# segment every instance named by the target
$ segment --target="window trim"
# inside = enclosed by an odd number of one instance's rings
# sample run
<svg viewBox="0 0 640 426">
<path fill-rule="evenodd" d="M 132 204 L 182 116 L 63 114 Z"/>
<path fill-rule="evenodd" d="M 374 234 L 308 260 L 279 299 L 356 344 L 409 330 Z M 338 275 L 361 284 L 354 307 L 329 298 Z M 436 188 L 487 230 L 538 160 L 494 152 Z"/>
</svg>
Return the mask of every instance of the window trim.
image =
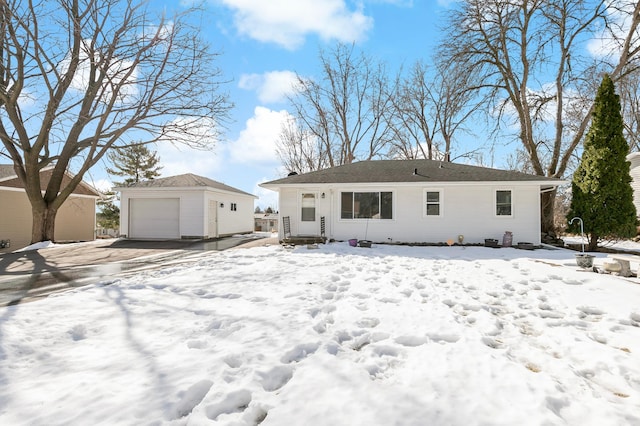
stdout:
<svg viewBox="0 0 640 426">
<path fill-rule="evenodd" d="M 435 219 L 444 217 L 444 188 L 436 188 L 428 187 L 423 189 L 423 197 L 422 210 L 422 214 L 424 218 Z M 437 192 L 439 195 L 439 199 L 438 203 L 439 207 L 439 215 L 431 215 L 427 214 L 427 192 Z"/>
<path fill-rule="evenodd" d="M 494 217 L 499 218 L 514 218 L 514 192 L 513 188 L 496 188 L 493 192 L 493 199 L 492 203 L 493 213 Z M 510 215 L 502 214 L 498 214 L 498 192 L 506 192 L 510 192 Z"/>
</svg>

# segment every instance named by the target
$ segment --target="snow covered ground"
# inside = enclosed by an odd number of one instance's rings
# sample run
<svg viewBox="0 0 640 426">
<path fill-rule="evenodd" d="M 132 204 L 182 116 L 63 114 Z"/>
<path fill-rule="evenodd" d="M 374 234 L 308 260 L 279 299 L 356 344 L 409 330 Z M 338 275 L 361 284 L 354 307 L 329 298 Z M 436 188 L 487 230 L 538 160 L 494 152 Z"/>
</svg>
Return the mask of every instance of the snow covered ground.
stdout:
<svg viewBox="0 0 640 426">
<path fill-rule="evenodd" d="M 292 250 L 276 246 L 201 253 L 154 270 L 51 296 L 41 301 L 0 309 L 0 424 L 7 425 L 461 425 L 640 425 L 640 280 L 580 271 L 570 251 L 471 247 L 411 247 L 375 245 L 371 248 L 350 247 L 346 242 L 329 244 L 313 250 L 301 246 Z M 597 255 L 596 264 L 603 263 L 605 255 Z"/>
</svg>

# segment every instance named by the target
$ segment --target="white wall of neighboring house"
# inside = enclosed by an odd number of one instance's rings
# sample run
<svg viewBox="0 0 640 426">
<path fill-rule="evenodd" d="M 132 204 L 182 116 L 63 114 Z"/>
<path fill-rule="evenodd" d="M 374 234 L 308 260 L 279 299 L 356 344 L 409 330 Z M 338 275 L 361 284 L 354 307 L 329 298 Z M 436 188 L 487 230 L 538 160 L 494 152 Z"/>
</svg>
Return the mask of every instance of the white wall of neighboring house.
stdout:
<svg viewBox="0 0 640 426">
<path fill-rule="evenodd" d="M 631 163 L 630 168 L 630 175 L 632 179 L 631 184 L 633 191 L 633 201 L 636 208 L 637 215 L 640 217 L 640 153 L 636 152 L 628 155 L 626 160 Z"/>
<path fill-rule="evenodd" d="M 441 243 L 451 240 L 457 241 L 459 235 L 464 235 L 464 243 L 483 243 L 485 238 L 501 239 L 506 231 L 513 232 L 513 242 L 540 243 L 540 188 L 538 184 L 528 184 L 523 182 L 485 183 L 439 183 L 432 185 L 391 185 L 367 184 L 336 186 L 281 187 L 279 193 L 280 217 L 290 216 L 292 235 L 302 234 L 303 225 L 300 221 L 301 211 L 301 193 L 316 193 L 317 235 L 320 231 L 319 217 L 325 216 L 327 237 L 339 240 L 345 240 L 353 238 L 370 240 L 376 242 L 395 242 L 414 243 L 418 242 Z M 354 192 L 387 191 L 393 192 L 393 219 L 388 220 L 372 219 L 340 219 L 340 194 L 344 191 Z M 512 190 L 512 216 L 496 216 L 496 190 Z M 425 212 L 425 191 L 439 191 L 441 195 L 441 216 L 427 216 Z M 284 237 L 282 228 L 279 237 Z"/>
</svg>

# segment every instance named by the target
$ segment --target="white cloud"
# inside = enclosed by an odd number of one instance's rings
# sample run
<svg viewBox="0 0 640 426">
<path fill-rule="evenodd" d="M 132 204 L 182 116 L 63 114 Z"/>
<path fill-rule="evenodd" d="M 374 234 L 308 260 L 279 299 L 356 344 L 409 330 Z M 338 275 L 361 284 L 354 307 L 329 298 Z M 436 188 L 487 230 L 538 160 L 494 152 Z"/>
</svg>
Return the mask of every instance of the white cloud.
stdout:
<svg viewBox="0 0 640 426">
<path fill-rule="evenodd" d="M 286 110 L 274 111 L 264 107 L 259 106 L 254 109 L 254 116 L 247 120 L 245 128 L 241 131 L 238 139 L 233 141 L 229 147 L 229 153 L 232 161 L 239 163 L 259 163 L 263 164 L 279 162 L 276 152 L 276 144 L 284 122 L 292 117 Z"/>
<path fill-rule="evenodd" d="M 605 57 L 613 55 L 619 55 L 621 51 L 623 42 L 630 28 L 633 17 L 635 2 L 629 2 L 621 5 L 620 2 L 607 2 L 609 6 L 607 11 L 610 24 L 609 28 L 602 28 L 599 34 L 588 42 L 587 47 L 590 54 L 595 57 Z M 633 44 L 637 46 L 640 38 L 640 34 L 636 31 Z"/>
<path fill-rule="evenodd" d="M 266 182 L 273 179 L 263 178 L 260 182 L 256 183 L 253 189 L 252 193 L 257 196 L 258 196 L 258 200 L 256 200 L 255 204 L 263 209 L 270 207 L 276 211 L 279 211 L 278 200 L 278 192 L 260 187 L 258 183 Z"/>
<path fill-rule="evenodd" d="M 163 142 L 156 145 L 158 155 L 160 159 L 159 164 L 163 167 L 160 171 L 161 177 L 165 177 L 183 174 L 187 173 L 191 173 L 202 176 L 212 178 L 221 167 L 222 160 L 220 155 L 215 151 L 211 150 L 207 151 L 190 148 L 184 145 L 179 145 L 168 142 Z"/>
<path fill-rule="evenodd" d="M 290 50 L 294 50 L 303 44 L 307 35 L 314 34 L 325 40 L 336 40 L 344 42 L 350 42 L 359 41 L 365 38 L 366 34 L 373 26 L 373 18 L 364 15 L 361 8 L 350 11 L 344 0 L 325 0 L 321 1 L 313 0 L 275 0 L 265 1 L 243 0 L 221 0 L 222 3 L 234 11 L 234 21 L 238 32 L 261 42 L 274 43 Z"/>
<path fill-rule="evenodd" d="M 295 93 L 295 84 L 297 80 L 296 73 L 285 70 L 283 71 L 273 71 L 262 74 L 245 74 L 241 75 L 238 85 L 241 88 L 247 90 L 255 90 L 261 103 L 265 104 L 282 102 L 286 101 L 287 96 Z"/>
</svg>

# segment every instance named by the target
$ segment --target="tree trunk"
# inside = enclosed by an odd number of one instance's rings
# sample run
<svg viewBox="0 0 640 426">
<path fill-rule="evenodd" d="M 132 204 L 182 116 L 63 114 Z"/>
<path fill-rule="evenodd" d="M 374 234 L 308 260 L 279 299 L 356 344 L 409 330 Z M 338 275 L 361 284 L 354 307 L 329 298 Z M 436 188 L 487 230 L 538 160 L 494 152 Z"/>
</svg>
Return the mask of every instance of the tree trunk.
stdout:
<svg viewBox="0 0 640 426">
<path fill-rule="evenodd" d="M 556 192 L 557 194 L 557 188 L 552 191 L 541 193 L 541 232 L 549 234 L 550 233 L 555 234 L 554 215 Z"/>
<path fill-rule="evenodd" d="M 57 209 L 47 206 L 46 205 L 43 209 L 33 208 L 32 217 L 33 215 L 31 244 L 44 241 L 55 241 L 54 235 L 55 225 L 55 221 L 57 213 Z"/>
<path fill-rule="evenodd" d="M 599 236 L 593 234 L 589 234 L 588 237 L 588 243 L 586 251 L 590 252 L 594 252 L 597 251 Z"/>
</svg>

